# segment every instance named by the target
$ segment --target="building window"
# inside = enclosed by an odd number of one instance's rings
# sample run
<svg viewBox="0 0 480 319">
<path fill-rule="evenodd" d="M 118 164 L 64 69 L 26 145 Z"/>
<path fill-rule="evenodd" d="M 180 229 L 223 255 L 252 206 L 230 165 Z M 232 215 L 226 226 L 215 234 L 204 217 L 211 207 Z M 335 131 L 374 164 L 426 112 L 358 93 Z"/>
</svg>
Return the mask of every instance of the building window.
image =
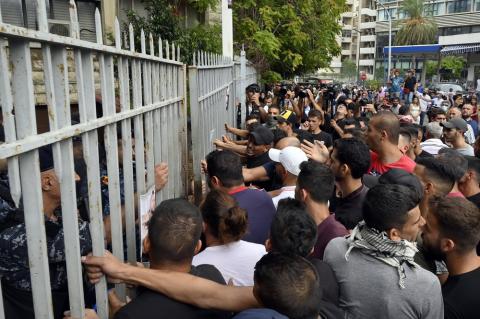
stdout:
<svg viewBox="0 0 480 319">
<path fill-rule="evenodd" d="M 453 13 L 470 12 L 471 10 L 471 4 L 472 4 L 471 0 L 458 0 L 454 1 L 451 1 L 447 2 L 447 13 Z"/>
<path fill-rule="evenodd" d="M 350 38 L 352 34 L 351 30 L 342 30 L 342 37 L 346 38 Z"/>
<path fill-rule="evenodd" d="M 378 20 L 381 21 L 388 21 L 388 13 L 385 11 L 387 10 L 381 9 L 383 10 L 378 10 Z M 391 16 L 392 20 L 395 20 L 397 17 L 397 8 L 390 8 L 388 10 Z"/>
<path fill-rule="evenodd" d="M 447 35 L 452 35 L 465 34 L 470 33 L 470 27 L 466 26 L 468 27 L 453 27 L 445 28 L 444 31 L 444 35 L 449 36 Z"/>
<path fill-rule="evenodd" d="M 424 8 L 424 12 L 425 16 L 437 16 L 441 14 L 444 14 L 444 3 L 431 3 L 429 4 L 425 4 Z"/>
<path fill-rule="evenodd" d="M 475 3 L 474 10 L 476 11 L 480 11 L 480 0 L 476 0 Z"/>
</svg>

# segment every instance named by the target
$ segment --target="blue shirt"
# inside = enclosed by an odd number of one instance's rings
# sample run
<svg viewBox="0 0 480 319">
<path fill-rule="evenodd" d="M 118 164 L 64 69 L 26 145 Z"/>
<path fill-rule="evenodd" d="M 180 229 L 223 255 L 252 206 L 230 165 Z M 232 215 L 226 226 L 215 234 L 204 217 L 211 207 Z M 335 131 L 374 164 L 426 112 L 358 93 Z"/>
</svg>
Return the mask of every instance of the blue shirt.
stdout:
<svg viewBox="0 0 480 319">
<path fill-rule="evenodd" d="M 478 135 L 478 123 L 475 121 L 471 119 L 471 120 L 466 121 L 468 125 L 469 124 L 472 128 L 475 136 L 476 138 Z"/>
<path fill-rule="evenodd" d="M 240 207 L 246 210 L 248 215 L 248 227 L 247 232 L 243 238 L 246 241 L 264 245 L 270 230 L 270 226 L 276 212 L 272 199 L 268 193 L 262 190 L 249 188 L 243 186 L 231 191 L 230 193 L 237 201 Z"/>
</svg>

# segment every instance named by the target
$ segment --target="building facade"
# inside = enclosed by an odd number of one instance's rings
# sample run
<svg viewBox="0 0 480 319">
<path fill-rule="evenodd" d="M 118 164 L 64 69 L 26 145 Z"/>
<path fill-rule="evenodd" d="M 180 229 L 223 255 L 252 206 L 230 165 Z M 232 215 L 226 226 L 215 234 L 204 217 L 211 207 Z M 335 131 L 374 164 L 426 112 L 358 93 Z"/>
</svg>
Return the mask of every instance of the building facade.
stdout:
<svg viewBox="0 0 480 319">
<path fill-rule="evenodd" d="M 450 46 L 460 46 L 480 44 L 480 0 L 440 0 L 428 1 L 425 1 L 425 15 L 431 17 L 436 23 L 439 29 L 438 36 L 436 43 L 442 45 L 444 49 Z M 378 17 L 375 30 L 377 47 L 376 54 L 376 70 L 385 72 L 386 58 L 383 51 L 384 47 L 388 46 L 388 15 L 385 9 L 378 6 Z M 392 16 L 393 23 L 392 38 L 395 39 L 395 34 L 398 29 L 396 21 L 406 18 L 404 13 L 401 9 L 402 1 L 379 0 Z M 464 53 L 464 51 L 459 50 L 452 53 L 461 55 L 465 57 L 469 66 L 468 74 L 464 76 L 466 80 L 471 81 L 475 78 L 474 72 L 480 73 L 480 64 L 476 65 L 479 61 L 477 52 Z M 406 57 L 402 59 L 392 59 L 392 67 L 403 70 L 414 68 L 418 70 L 423 68 L 423 61 L 419 58 L 413 66 L 412 58 Z M 477 74 L 477 79 L 480 74 Z"/>
</svg>

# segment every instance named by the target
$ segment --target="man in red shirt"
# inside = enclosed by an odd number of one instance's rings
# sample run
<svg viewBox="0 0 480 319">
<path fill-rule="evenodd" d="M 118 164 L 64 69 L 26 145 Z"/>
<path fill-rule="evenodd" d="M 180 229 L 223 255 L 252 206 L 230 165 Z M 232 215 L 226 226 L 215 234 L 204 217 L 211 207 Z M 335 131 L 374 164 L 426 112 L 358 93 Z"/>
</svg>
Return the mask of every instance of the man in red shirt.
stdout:
<svg viewBox="0 0 480 319">
<path fill-rule="evenodd" d="M 367 143 L 371 150 L 371 165 L 369 171 L 370 174 L 375 175 L 380 175 L 393 168 L 399 168 L 411 173 L 412 173 L 415 167 L 415 162 L 401 152 L 398 148 L 398 144 L 400 125 L 398 118 L 392 112 L 386 111 L 378 113 L 372 117 L 369 123 L 366 138 Z"/>
</svg>

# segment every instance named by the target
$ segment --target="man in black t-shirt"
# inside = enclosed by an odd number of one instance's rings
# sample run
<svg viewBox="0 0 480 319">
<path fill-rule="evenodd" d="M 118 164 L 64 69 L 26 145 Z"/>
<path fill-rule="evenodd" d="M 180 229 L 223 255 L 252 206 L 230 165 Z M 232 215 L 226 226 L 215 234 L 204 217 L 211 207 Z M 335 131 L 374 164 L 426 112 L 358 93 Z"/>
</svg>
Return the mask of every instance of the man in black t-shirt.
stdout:
<svg viewBox="0 0 480 319">
<path fill-rule="evenodd" d="M 424 249 L 436 259 L 445 261 L 449 274 L 448 278 L 442 287 L 446 319 L 471 319 L 478 318 L 480 303 L 480 296 L 477 291 L 480 286 L 480 258 L 476 253 L 476 247 L 480 239 L 480 210 L 472 203 L 465 198 L 455 197 L 436 197 L 429 202 L 429 212 L 426 219 L 426 224 L 422 234 Z"/>
<path fill-rule="evenodd" d="M 405 105 L 410 105 L 417 87 L 417 82 L 416 78 L 411 70 L 410 69 L 407 73 L 407 77 L 405 78 L 404 85 L 404 91 Z"/>
<path fill-rule="evenodd" d="M 323 141 L 326 147 L 331 151 L 333 147 L 333 143 L 332 136 L 328 133 L 322 131 L 320 127 L 324 122 L 324 115 L 321 111 L 317 110 L 313 110 L 308 113 L 309 128 L 309 132 L 311 133 L 313 140 Z"/>
<path fill-rule="evenodd" d="M 200 236 L 202 231 L 202 219 L 199 209 L 183 199 L 170 199 L 162 202 L 155 210 L 148 224 L 148 234 L 143 244 L 145 253 L 150 256 L 150 268 L 183 272 L 214 281 L 225 285 L 222 275 L 213 265 L 200 265 L 196 267 L 191 265 L 193 256 L 200 250 L 201 246 Z M 144 288 L 140 288 L 138 296 L 132 301 L 119 310 L 115 315 L 114 319 L 146 319 L 179 318 L 185 319 L 212 318 L 229 318 L 231 314 L 224 312 L 203 310 L 174 300 L 160 293 Z"/>
</svg>

